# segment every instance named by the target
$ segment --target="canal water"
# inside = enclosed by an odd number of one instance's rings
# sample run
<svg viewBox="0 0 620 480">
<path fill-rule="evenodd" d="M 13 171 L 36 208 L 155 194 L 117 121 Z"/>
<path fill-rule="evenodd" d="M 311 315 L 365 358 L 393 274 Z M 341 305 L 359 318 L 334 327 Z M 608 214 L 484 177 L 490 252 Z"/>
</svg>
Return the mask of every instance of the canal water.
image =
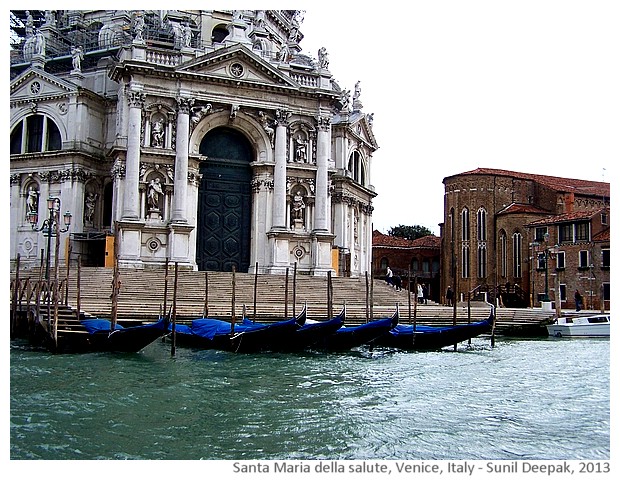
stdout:
<svg viewBox="0 0 620 480">
<path fill-rule="evenodd" d="M 421 460 L 602 460 L 610 458 L 610 339 L 498 339 L 492 348 L 488 338 L 479 338 L 454 350 L 424 353 L 361 350 L 343 354 L 306 353 L 249 355 L 178 348 L 172 358 L 169 344 L 158 341 L 137 354 L 54 355 L 33 350 L 21 342 L 10 343 L 10 459 L 277 460 L 358 460 L 362 459 Z"/>
</svg>

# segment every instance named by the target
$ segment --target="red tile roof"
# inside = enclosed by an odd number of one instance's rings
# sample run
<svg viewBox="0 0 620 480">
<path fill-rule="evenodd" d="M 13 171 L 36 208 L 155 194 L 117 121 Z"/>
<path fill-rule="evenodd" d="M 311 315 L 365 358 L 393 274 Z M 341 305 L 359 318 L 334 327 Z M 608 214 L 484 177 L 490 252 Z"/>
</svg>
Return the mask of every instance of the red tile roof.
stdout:
<svg viewBox="0 0 620 480">
<path fill-rule="evenodd" d="M 377 230 L 374 230 L 372 242 L 374 247 L 410 248 L 440 248 L 440 238 L 434 235 L 428 235 L 414 240 L 410 240 L 405 238 L 387 235 L 383 234 Z"/>
<path fill-rule="evenodd" d="M 595 242 L 609 242 L 610 240 L 610 228 L 608 228 L 604 230 L 595 235 L 594 235 L 592 240 Z"/>
<path fill-rule="evenodd" d="M 580 211 L 568 213 L 547 217 L 543 219 L 537 220 L 528 224 L 527 226 L 546 225 L 555 224 L 578 221 L 583 220 L 589 220 L 595 215 L 606 209 L 600 209 L 595 211 Z"/>
<path fill-rule="evenodd" d="M 601 182 L 542 175 L 525 173 L 499 169 L 487 168 L 478 168 L 473 170 L 444 178 L 444 183 L 449 178 L 465 175 L 486 175 L 505 176 L 514 178 L 534 181 L 560 192 L 572 192 L 576 194 L 588 196 L 597 196 L 610 197 L 610 184 L 605 182 Z"/>
</svg>

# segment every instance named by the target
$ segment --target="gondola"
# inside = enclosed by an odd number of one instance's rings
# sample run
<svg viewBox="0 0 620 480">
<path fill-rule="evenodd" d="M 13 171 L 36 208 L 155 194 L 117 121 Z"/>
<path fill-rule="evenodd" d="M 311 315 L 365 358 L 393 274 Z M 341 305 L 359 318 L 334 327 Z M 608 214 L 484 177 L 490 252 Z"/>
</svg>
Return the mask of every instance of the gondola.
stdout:
<svg viewBox="0 0 620 480">
<path fill-rule="evenodd" d="M 278 343 L 273 342 L 270 347 L 270 351 L 291 353 L 303 351 L 322 341 L 325 337 L 331 335 L 343 326 L 346 314 L 346 310 L 344 307 L 339 314 L 328 320 L 308 320 L 296 330 L 292 332 L 284 338 Z M 244 322 L 249 323 L 249 319 L 244 319 Z"/>
<path fill-rule="evenodd" d="M 271 323 L 254 323 L 247 319 L 241 322 L 233 324 L 227 321 L 210 318 L 202 318 L 191 321 L 191 325 L 175 325 L 175 334 L 177 345 L 196 348 L 224 350 L 239 353 L 253 353 L 265 351 L 272 351 L 279 345 L 286 340 L 306 322 L 306 307 L 300 314 L 290 319 Z"/>
<path fill-rule="evenodd" d="M 138 352 L 168 333 L 168 318 L 162 318 L 156 322 L 146 324 L 127 327 L 117 324 L 113 330 L 110 320 L 97 318 L 84 320 L 80 322 L 82 329 L 62 332 L 58 332 L 56 344 L 49 343 L 50 349 L 58 353 L 114 352 L 123 353 L 134 353 Z"/>
<path fill-rule="evenodd" d="M 454 345 L 486 333 L 491 332 L 493 326 L 494 314 L 493 308 L 488 318 L 482 321 L 457 325 L 436 327 L 425 325 L 406 325 L 400 324 L 395 327 L 385 334 L 377 338 L 373 342 L 373 346 L 389 347 L 403 350 L 418 351 L 425 351 L 438 350 L 448 346 Z"/>
<path fill-rule="evenodd" d="M 377 338 L 385 334 L 392 329 L 397 326 L 399 319 L 399 311 L 398 307 L 392 316 L 371 321 L 370 322 L 351 327 L 343 326 L 331 334 L 314 344 L 313 348 L 331 352 L 347 351 L 353 348 L 368 344 Z"/>
</svg>

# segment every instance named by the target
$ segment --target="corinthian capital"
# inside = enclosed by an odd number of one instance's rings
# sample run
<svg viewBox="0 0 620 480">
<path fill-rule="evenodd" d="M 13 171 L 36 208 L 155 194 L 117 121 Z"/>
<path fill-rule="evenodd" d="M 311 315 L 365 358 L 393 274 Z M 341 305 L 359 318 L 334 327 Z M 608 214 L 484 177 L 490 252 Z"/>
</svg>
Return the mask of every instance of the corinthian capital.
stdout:
<svg viewBox="0 0 620 480">
<path fill-rule="evenodd" d="M 331 127 L 331 118 L 328 116 L 318 116 L 316 117 L 317 125 L 318 129 L 322 131 L 329 131 Z"/>
<path fill-rule="evenodd" d="M 131 90 L 127 89 L 126 94 L 130 108 L 142 108 L 144 104 L 146 98 L 146 94 L 142 92 L 136 91 Z"/>
<path fill-rule="evenodd" d="M 177 97 L 176 100 L 179 113 L 188 114 L 190 113 L 191 107 L 193 107 L 195 100 L 190 98 L 182 97 Z"/>
</svg>

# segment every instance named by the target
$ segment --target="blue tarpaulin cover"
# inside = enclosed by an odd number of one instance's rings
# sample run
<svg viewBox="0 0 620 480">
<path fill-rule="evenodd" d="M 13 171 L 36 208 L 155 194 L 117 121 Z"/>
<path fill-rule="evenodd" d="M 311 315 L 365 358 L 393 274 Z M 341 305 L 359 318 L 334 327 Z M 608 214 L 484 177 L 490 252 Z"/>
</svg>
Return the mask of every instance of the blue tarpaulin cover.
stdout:
<svg viewBox="0 0 620 480">
<path fill-rule="evenodd" d="M 87 330 L 91 334 L 99 332 L 111 331 L 111 322 L 106 319 L 89 319 L 87 320 L 82 320 L 81 323 Z M 115 330 L 118 330 L 123 328 L 121 325 L 117 324 Z"/>
</svg>

